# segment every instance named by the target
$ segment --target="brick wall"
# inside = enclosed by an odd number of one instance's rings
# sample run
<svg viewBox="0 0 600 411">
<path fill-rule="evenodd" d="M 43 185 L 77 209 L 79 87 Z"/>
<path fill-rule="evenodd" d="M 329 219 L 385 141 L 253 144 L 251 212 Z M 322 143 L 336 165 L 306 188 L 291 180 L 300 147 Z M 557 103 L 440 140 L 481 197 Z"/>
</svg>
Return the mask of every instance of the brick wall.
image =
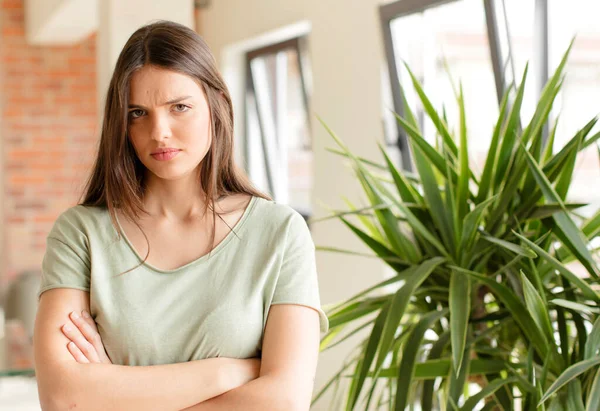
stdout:
<svg viewBox="0 0 600 411">
<path fill-rule="evenodd" d="M 4 248 L 0 269 L 0 289 L 18 272 L 29 269 L 39 269 L 45 248 L 45 238 L 55 219 L 64 210 L 78 201 L 84 183 L 92 163 L 97 141 L 97 126 L 95 60 L 95 37 L 92 36 L 79 44 L 66 47 L 41 47 L 28 45 L 25 38 L 23 0 L 0 0 L 0 125 L 3 189 L 0 199 L 4 203 L 1 230 Z"/>
</svg>

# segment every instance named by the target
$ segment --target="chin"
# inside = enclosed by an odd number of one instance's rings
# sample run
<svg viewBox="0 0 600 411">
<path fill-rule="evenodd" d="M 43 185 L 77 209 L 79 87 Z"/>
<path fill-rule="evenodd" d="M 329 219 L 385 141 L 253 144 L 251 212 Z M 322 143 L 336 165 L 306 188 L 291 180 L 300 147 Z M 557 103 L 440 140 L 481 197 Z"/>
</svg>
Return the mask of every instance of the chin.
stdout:
<svg viewBox="0 0 600 411">
<path fill-rule="evenodd" d="M 180 167 L 166 167 L 162 168 L 154 167 L 149 170 L 153 176 L 159 179 L 164 180 L 174 181 L 189 177 L 195 169 L 183 169 Z"/>
</svg>

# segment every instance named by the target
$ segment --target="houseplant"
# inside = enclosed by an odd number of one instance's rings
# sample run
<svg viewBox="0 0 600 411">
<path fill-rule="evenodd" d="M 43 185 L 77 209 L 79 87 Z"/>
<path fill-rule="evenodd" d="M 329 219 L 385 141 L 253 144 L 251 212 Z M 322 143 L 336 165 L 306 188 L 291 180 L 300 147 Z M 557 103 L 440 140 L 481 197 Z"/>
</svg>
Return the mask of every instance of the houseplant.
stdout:
<svg viewBox="0 0 600 411">
<path fill-rule="evenodd" d="M 368 331 L 340 371 L 315 395 L 314 402 L 344 379 L 349 382 L 342 396 L 345 409 L 403 409 L 417 403 L 422 410 L 571 410 L 594 411 L 600 410 L 600 301 L 598 268 L 590 242 L 600 233 L 600 210 L 587 220 L 576 213 L 580 205 L 565 202 L 579 152 L 597 142 L 600 133 L 591 135 L 597 119 L 590 120 L 561 148 L 554 148 L 555 122 L 546 141 L 542 134 L 555 98 L 561 87 L 569 49 L 543 91 L 530 122 L 521 127 L 521 111 L 527 67 L 518 86 L 510 89 L 503 98 L 482 174 L 477 176 L 470 163 L 462 87 L 455 88 L 459 117 L 458 132 L 450 130 L 444 115 L 437 111 L 408 67 L 414 89 L 438 133 L 435 148 L 425 140 L 407 103 L 404 117 L 396 116 L 407 135 L 416 169 L 415 176 L 397 168 L 381 146 L 382 164 L 358 157 L 321 121 L 339 147 L 335 152 L 348 158 L 369 202 L 365 208 L 348 203 L 348 210 L 337 211 L 327 218 L 339 219 L 383 261 L 393 269 L 396 275 L 340 303 L 327 308 L 331 329 L 321 340 L 321 350 L 328 350 L 362 330 Z M 573 273 L 574 265 L 584 268 L 585 275 Z M 320 249 L 348 252 L 325 246 Z"/>
</svg>

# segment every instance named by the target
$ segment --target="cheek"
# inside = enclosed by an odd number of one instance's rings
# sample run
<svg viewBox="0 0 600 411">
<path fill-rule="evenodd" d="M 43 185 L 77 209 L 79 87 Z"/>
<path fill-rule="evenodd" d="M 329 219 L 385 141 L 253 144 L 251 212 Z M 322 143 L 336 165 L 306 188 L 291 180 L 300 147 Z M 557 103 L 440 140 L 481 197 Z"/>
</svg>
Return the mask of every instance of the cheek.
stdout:
<svg viewBox="0 0 600 411">
<path fill-rule="evenodd" d="M 131 145 L 136 155 L 140 161 L 145 162 L 148 155 L 149 151 L 153 149 L 152 144 L 152 140 L 148 137 L 148 133 L 145 132 L 143 127 L 137 126 L 129 129 L 128 134 L 128 138 Z"/>
<path fill-rule="evenodd" d="M 140 149 L 142 148 L 144 143 L 144 139 L 142 137 L 143 133 L 139 133 L 141 132 L 138 130 L 134 130 L 136 131 L 130 129 L 128 132 L 128 138 L 136 153 L 139 153 Z"/>
<path fill-rule="evenodd" d="M 187 144 L 191 145 L 199 149 L 205 149 L 210 142 L 211 138 L 210 125 L 208 119 L 202 118 L 194 118 L 184 124 L 180 130 L 180 135 L 185 139 Z"/>
</svg>

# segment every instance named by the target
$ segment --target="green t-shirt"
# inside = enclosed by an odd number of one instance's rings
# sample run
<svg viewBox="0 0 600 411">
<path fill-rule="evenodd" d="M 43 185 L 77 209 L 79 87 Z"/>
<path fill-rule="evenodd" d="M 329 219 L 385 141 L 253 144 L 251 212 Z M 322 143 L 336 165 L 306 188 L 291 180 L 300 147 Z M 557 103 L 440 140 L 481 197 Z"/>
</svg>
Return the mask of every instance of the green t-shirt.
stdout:
<svg viewBox="0 0 600 411">
<path fill-rule="evenodd" d="M 259 357 L 269 308 L 273 304 L 297 304 L 311 307 L 319 312 L 321 332 L 326 332 L 329 327 L 328 320 L 320 305 L 314 246 L 309 230 L 302 216 L 290 207 L 254 196 L 239 221 L 221 242 L 208 254 L 175 270 L 161 270 L 145 264 L 127 273 L 121 274 L 140 263 L 140 258 L 125 236 L 119 239 L 106 208 L 78 206 L 68 209 L 56 221 L 47 239 L 47 247 L 42 266 L 42 279 L 39 295 L 52 288 L 74 288 L 90 292 L 90 309 L 108 354 L 114 364 L 131 365 L 152 365 L 174 363 L 217 357 L 244 358 Z"/>
</svg>

